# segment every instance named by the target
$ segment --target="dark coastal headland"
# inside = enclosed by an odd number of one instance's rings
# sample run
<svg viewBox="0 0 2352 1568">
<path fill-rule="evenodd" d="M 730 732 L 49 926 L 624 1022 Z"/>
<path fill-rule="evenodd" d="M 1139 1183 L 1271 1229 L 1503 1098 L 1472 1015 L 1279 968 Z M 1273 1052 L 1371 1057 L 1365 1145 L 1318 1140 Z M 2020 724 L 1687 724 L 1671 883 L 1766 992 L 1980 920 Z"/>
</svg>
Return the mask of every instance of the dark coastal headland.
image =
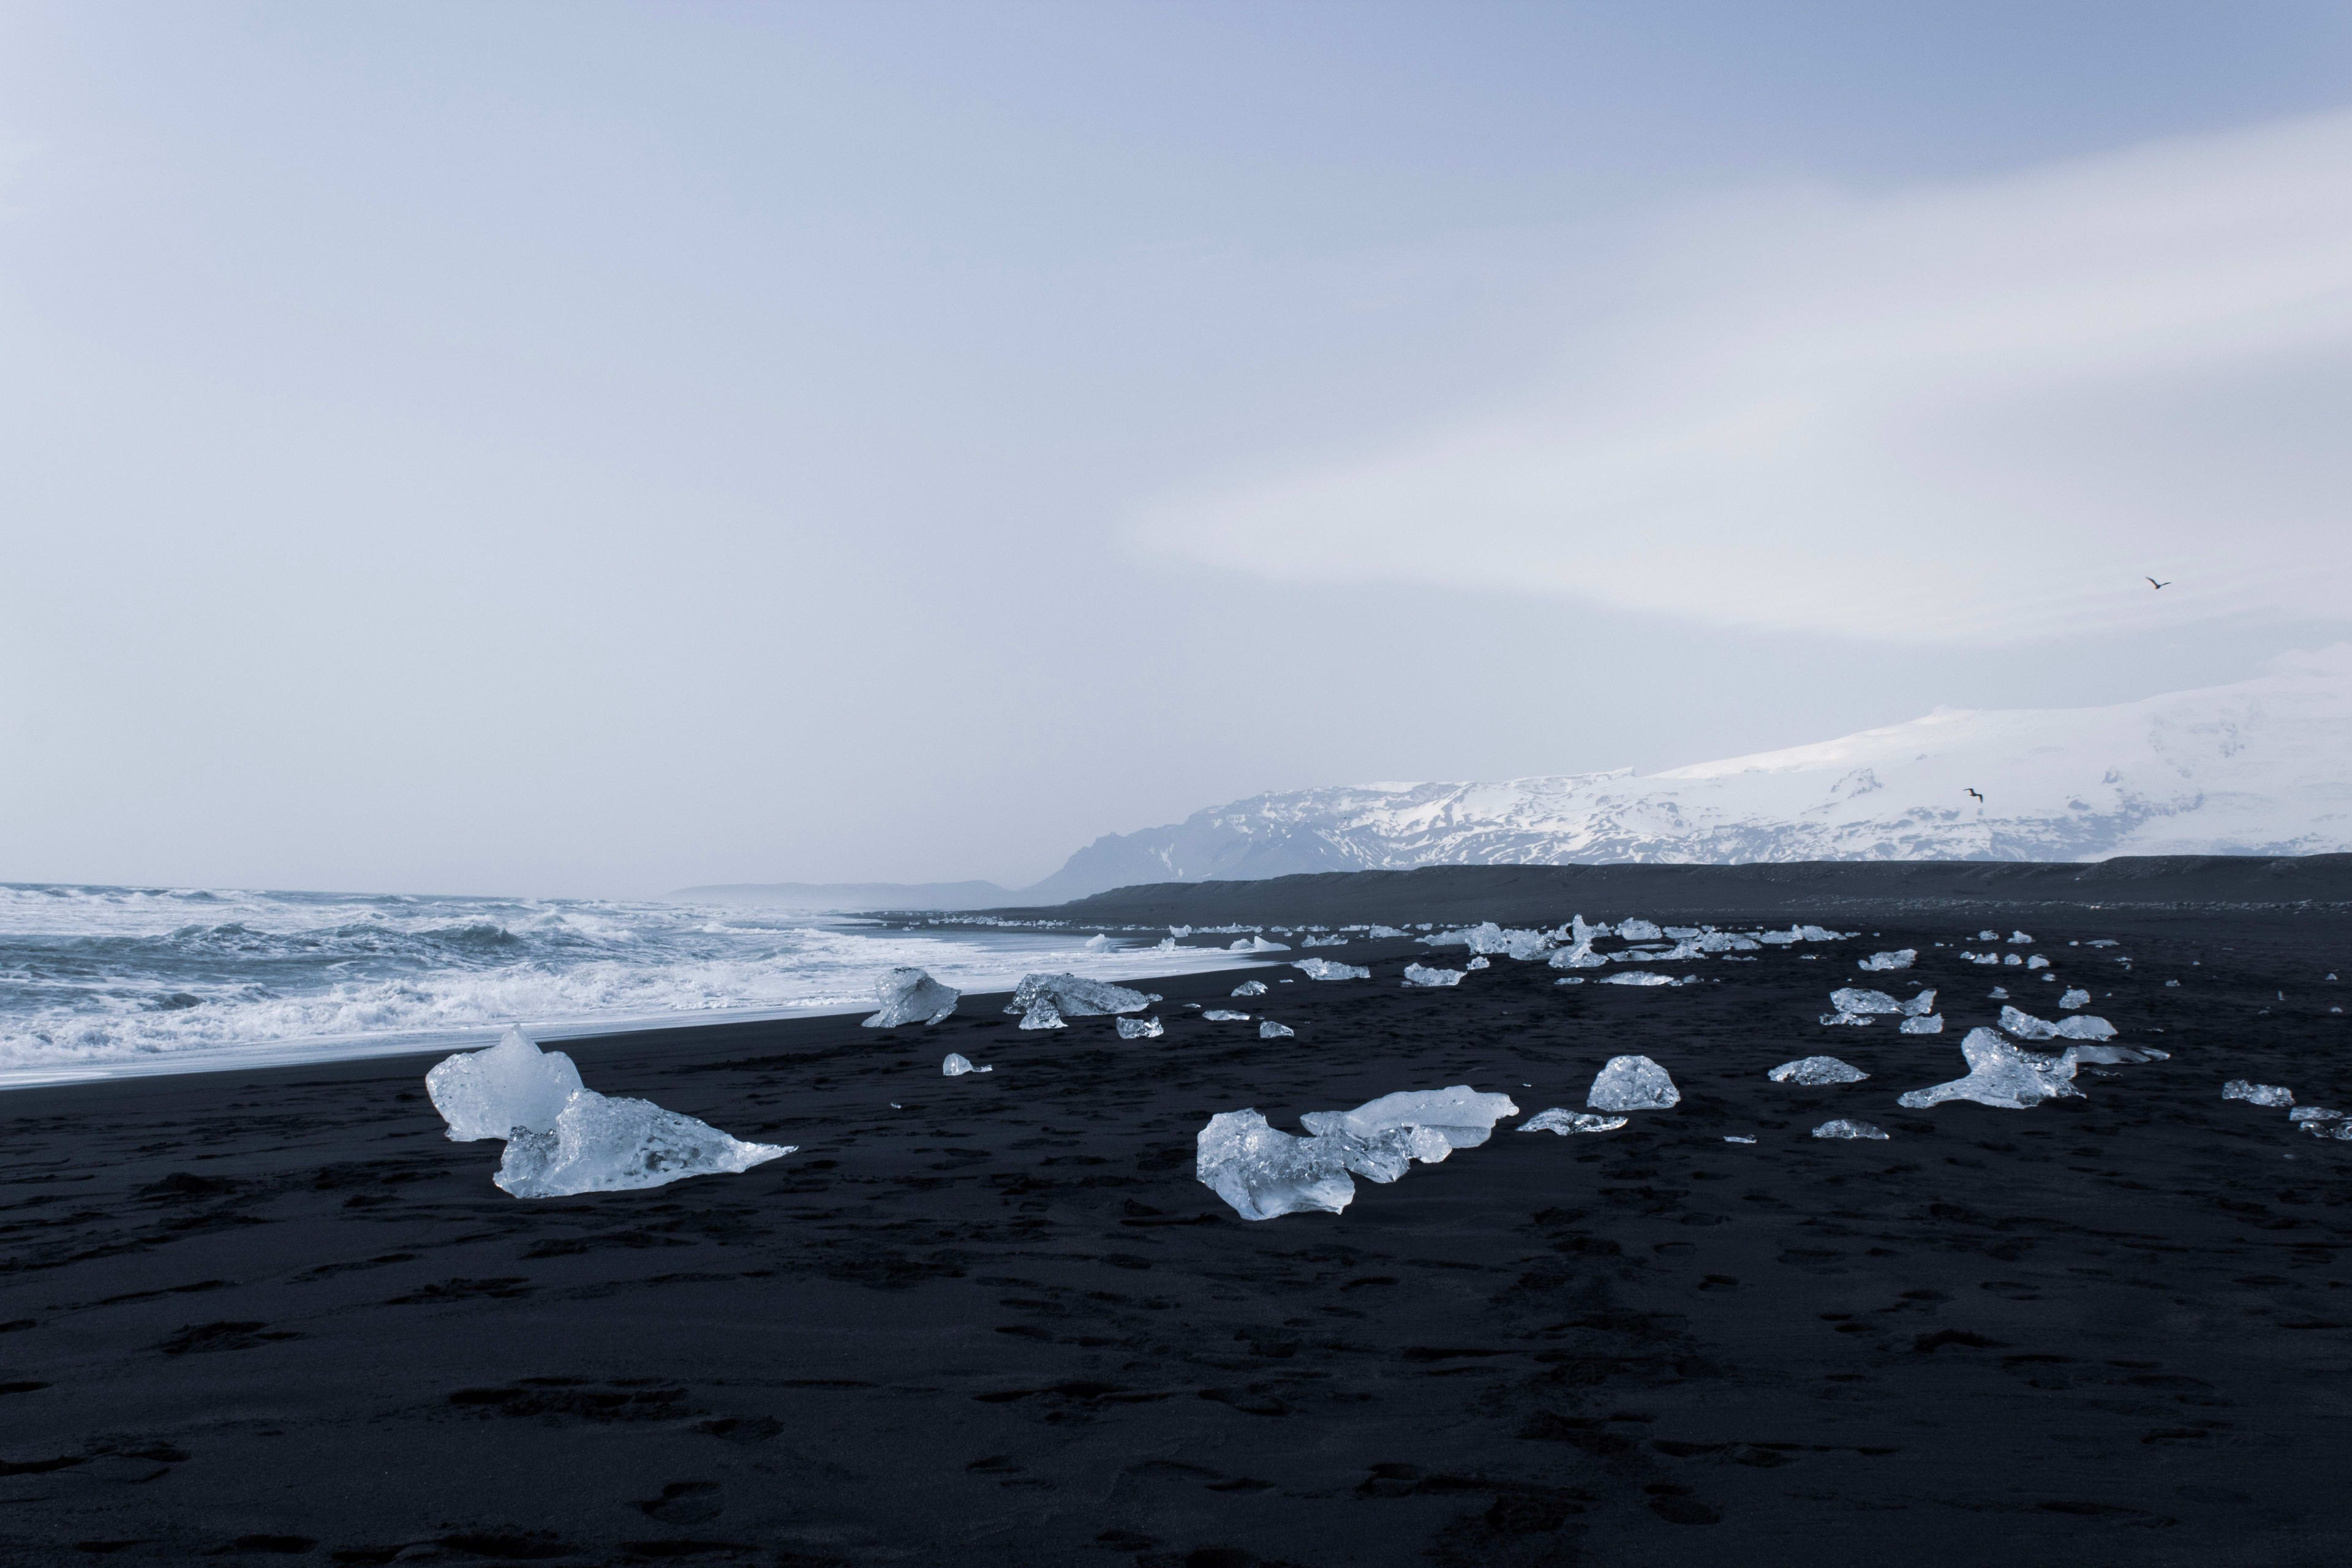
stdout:
<svg viewBox="0 0 2352 1568">
<path fill-rule="evenodd" d="M 2340 1483 L 2352 1398 L 2352 1145 L 2221 1091 L 2230 1079 L 2288 1087 L 2298 1107 L 2351 1109 L 2352 856 L 2032 866 L 1460 868 L 1128 889 L 1038 914 L 1098 927 L 1651 920 L 1737 930 L 1812 922 L 1861 935 L 1675 962 L 1672 985 L 1619 985 L 1501 955 L 1443 990 L 1401 985 L 1408 962 L 1463 968 L 1465 949 L 1366 938 L 1152 983 L 1166 1037 L 1123 1042 L 1107 1016 L 1028 1032 L 983 995 L 939 1026 L 866 1031 L 851 1016 L 562 1040 L 586 1080 L 798 1152 L 744 1173 L 603 1195 L 519 1202 L 490 1184 L 499 1146 L 447 1142 L 421 1080 L 436 1056 L 16 1090 L 0 1096 L 0 1563 L 651 1563 L 1249 1568 L 1252 1564 L 2334 1563 L 2345 1552 Z M 1395 1090 L 1465 1084 L 1535 1111 L 1579 1108 L 1602 1063 L 1635 1053 L 1672 1072 L 1682 1101 L 1605 1134 L 1496 1133 L 1328 1213 L 1246 1223 L 1194 1177 L 1194 1135 L 1213 1114 L 1255 1106 L 1278 1129 Z M 1959 1039 L 2000 1013 L 1992 989 L 2047 1018 L 2065 988 L 2158 1060 L 2083 1068 L 2080 1095 L 2015 1111 L 1960 1101 L 1906 1110 L 1896 1095 L 1960 1076 Z M 1943 1035 L 1821 1024 L 1835 987 L 1936 987 Z M 1832 1089 L 1769 1083 L 1771 1067 L 1832 1054 L 1871 1075 Z M 1316 982 L 1286 963 L 1313 955 L 1369 966 L 1370 979 Z M 1841 1116 L 1876 1122 L 1885 1141 L 1815 1140 L 1810 1130 Z M 1911 969 L 1869 974 L 1857 961 L 1906 947 Z M 994 1070 L 943 1079 L 950 1050 Z M 2049 967 L 1976 963 L 1992 947 Z"/>
</svg>

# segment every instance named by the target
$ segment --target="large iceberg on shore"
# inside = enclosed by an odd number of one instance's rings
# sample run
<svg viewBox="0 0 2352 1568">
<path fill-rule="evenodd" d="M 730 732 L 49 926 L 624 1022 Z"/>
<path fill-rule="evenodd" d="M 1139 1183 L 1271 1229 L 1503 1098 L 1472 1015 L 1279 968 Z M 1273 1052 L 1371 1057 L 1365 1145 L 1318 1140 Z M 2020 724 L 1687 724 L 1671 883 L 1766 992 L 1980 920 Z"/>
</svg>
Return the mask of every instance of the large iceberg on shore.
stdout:
<svg viewBox="0 0 2352 1568">
<path fill-rule="evenodd" d="M 793 1147 L 745 1142 L 694 1119 L 635 1099 L 608 1097 L 584 1088 L 568 1056 L 542 1051 L 512 1029 L 492 1048 L 446 1058 L 426 1074 L 427 1092 L 455 1141 L 503 1138 L 508 1145 L 494 1184 L 519 1199 L 655 1187 L 691 1176 L 739 1173 L 793 1152 Z"/>
<path fill-rule="evenodd" d="M 1399 1179 L 1414 1162 L 1438 1163 L 1456 1149 L 1485 1143 L 1496 1119 L 1518 1113 L 1508 1096 L 1479 1093 L 1462 1085 L 1433 1091 L 1402 1091 L 1380 1098 L 1350 1111 L 1311 1112 L 1300 1118 L 1310 1135 L 1302 1139 L 1272 1128 L 1255 1109 L 1219 1114 L 1196 1135 L 1196 1176 L 1247 1220 L 1267 1219 L 1307 1208 L 1340 1213 L 1354 1197 L 1353 1174 L 1382 1184 Z"/>
<path fill-rule="evenodd" d="M 1161 999 L 1157 995 L 1069 973 L 1034 973 L 1024 975 L 1014 990 L 1011 1003 L 1003 1010 L 1008 1014 L 1028 1013 L 1040 1000 L 1049 1002 L 1059 1018 L 1135 1013 Z"/>
<path fill-rule="evenodd" d="M 452 1141 L 507 1140 L 517 1128 L 537 1132 L 551 1131 L 565 1103 L 584 1086 L 576 1068 L 566 1053 L 543 1051 L 516 1029 L 509 1029 L 495 1045 L 486 1049 L 451 1055 L 425 1075 L 429 1099 L 447 1124 L 446 1136 Z"/>
<path fill-rule="evenodd" d="M 1680 1092 L 1664 1068 L 1646 1056 L 1628 1055 L 1612 1058 L 1599 1072 L 1588 1095 L 1588 1106 L 1596 1110 L 1606 1111 L 1669 1109 L 1680 1103 Z"/>
<path fill-rule="evenodd" d="M 1354 1185 L 1338 1152 L 1319 1139 L 1297 1137 L 1273 1128 L 1255 1108 L 1215 1114 L 1196 1136 L 1196 1176 L 1246 1220 L 1264 1220 L 1310 1208 L 1338 1214 L 1354 1199 Z"/>
<path fill-rule="evenodd" d="M 961 993 L 938 982 L 919 967 L 902 966 L 887 969 L 877 982 L 876 993 L 881 1010 L 863 1021 L 864 1027 L 887 1028 L 919 1022 L 934 1026 L 954 1014 Z"/>
<path fill-rule="evenodd" d="M 1961 1051 L 1971 1070 L 1964 1078 L 1900 1095 L 1898 1104 L 1909 1109 L 1922 1109 L 1952 1100 L 1966 1100 L 2000 1109 L 2028 1109 L 2048 1099 L 2081 1096 L 2073 1082 L 2078 1058 L 2072 1049 L 2057 1058 L 2021 1051 L 1990 1028 L 1973 1028 L 1962 1042 Z"/>
</svg>

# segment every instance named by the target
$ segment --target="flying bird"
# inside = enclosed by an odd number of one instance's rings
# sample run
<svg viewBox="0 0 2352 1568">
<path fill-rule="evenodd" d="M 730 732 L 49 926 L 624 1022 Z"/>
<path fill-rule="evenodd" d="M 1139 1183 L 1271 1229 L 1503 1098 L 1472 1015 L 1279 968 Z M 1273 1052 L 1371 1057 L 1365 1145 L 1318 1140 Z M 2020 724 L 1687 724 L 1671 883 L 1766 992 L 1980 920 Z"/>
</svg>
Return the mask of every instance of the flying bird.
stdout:
<svg viewBox="0 0 2352 1568">
<path fill-rule="evenodd" d="M 1980 804 L 1985 800 L 1982 795 L 1972 787 L 1969 787 L 1965 792 L 1979 800 Z"/>
<path fill-rule="evenodd" d="M 2153 588 L 2158 590 L 2170 584 L 2170 580 L 2159 582 L 2151 576 L 2144 579 L 2150 582 Z"/>
</svg>

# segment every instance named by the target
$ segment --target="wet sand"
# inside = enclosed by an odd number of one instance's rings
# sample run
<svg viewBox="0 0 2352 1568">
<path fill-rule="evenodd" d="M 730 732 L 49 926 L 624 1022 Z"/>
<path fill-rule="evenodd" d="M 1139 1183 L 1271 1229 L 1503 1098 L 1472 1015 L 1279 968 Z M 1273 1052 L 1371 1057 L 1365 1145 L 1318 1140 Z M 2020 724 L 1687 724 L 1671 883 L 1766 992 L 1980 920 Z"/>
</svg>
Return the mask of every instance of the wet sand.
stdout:
<svg viewBox="0 0 2352 1568">
<path fill-rule="evenodd" d="M 1451 992 L 1400 989 L 1406 942 L 1315 951 L 1375 968 L 1371 982 L 1278 984 L 1261 1009 L 1298 1032 L 1270 1043 L 1180 1006 L 1223 1000 L 1236 973 L 1160 981 L 1168 1038 L 1126 1045 L 1101 1017 L 1024 1034 L 982 997 L 941 1026 L 876 1032 L 836 1018 L 598 1038 L 569 1047 L 593 1089 L 639 1096 L 800 1152 L 752 1172 L 638 1193 L 520 1203 L 489 1184 L 499 1146 L 446 1142 L 419 1079 L 435 1057 L 7 1092 L 0 1247 L 0 1559 L 12 1563 L 214 1561 L 1078 1564 L 1177 1568 L 1390 1563 L 2334 1563 L 2343 1552 L 2340 1487 L 2352 1354 L 2352 1143 L 2324 1143 L 2218 1091 L 2238 1076 L 2292 1086 L 2302 1103 L 2352 1109 L 2352 1033 L 2327 970 L 2352 974 L 2352 921 L 2338 913 L 2040 911 L 2032 925 L 2062 984 L 1958 963 L 1980 910 L 1852 920 L 1878 937 L 1676 965 L 1693 987 L 1555 986 L 1556 971 L 1500 958 Z M 1635 1051 L 1668 1066 L 1685 1099 L 1616 1134 L 1567 1139 L 1510 1131 L 1326 1214 L 1244 1224 L 1192 1177 L 1192 1135 L 1212 1112 L 1255 1105 L 1278 1125 L 1394 1089 L 1462 1084 L 1572 1109 L 1606 1058 Z M 1902 1111 L 1896 1092 L 1959 1075 L 1959 1035 L 1994 1017 L 1993 983 L 2047 1017 L 2065 981 L 2094 990 L 2093 1010 L 2173 1059 L 2084 1076 L 2087 1097 L 2019 1113 L 1965 1104 Z M 1815 1023 L 1863 952 L 1911 944 L 1950 1022 L 1941 1037 Z M 1771 1086 L 1767 1068 L 1811 1053 L 1837 1054 L 1875 1076 L 1836 1090 Z M 1818 1142 L 1806 1129 L 1838 1114 L 1878 1121 L 1889 1142 Z M 2122 937 L 2131 970 L 2067 939 Z M 949 1049 L 996 1070 L 943 1079 Z"/>
</svg>

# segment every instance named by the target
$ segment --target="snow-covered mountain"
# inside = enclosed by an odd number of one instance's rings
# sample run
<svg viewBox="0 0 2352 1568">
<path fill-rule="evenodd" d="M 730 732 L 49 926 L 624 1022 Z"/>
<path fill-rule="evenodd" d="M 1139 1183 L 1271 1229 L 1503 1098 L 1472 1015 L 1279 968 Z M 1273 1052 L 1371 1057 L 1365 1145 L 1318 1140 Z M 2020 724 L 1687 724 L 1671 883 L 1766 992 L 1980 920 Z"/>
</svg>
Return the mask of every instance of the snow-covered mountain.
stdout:
<svg viewBox="0 0 2352 1568">
<path fill-rule="evenodd" d="M 2352 850 L 2352 643 L 2281 658 L 2259 679 L 2095 709 L 1936 711 L 1923 718 L 1823 742 L 1640 775 L 1630 771 L 1483 783 L 1381 784 L 1263 795 L 1200 812 L 1180 824 L 1097 839 L 1025 897 L 1063 900 L 1129 884 L 1446 864 L 1779 861 L 1824 859 L 2097 859 L 2126 853 L 2305 854 Z"/>
</svg>

